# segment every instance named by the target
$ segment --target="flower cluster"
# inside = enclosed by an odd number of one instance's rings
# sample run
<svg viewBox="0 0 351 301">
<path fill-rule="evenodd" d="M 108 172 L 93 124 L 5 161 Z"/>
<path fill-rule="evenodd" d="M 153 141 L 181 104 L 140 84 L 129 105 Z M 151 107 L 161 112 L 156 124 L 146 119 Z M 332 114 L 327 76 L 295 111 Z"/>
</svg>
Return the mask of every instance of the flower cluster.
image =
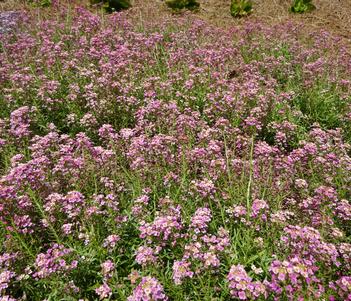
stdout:
<svg viewBox="0 0 351 301">
<path fill-rule="evenodd" d="M 334 282 L 330 283 L 330 287 L 336 292 L 338 297 L 344 300 L 350 300 L 351 298 L 351 277 L 347 276 L 342 276 L 341 278 Z M 329 299 L 334 300 L 335 300 L 335 298 L 333 296 Z"/>
<path fill-rule="evenodd" d="M 227 279 L 229 283 L 230 292 L 232 297 L 242 300 L 255 300 L 262 296 L 266 296 L 266 289 L 264 284 L 258 281 L 252 281 L 252 278 L 248 276 L 243 266 L 241 265 L 233 265 L 230 269 Z"/>
<path fill-rule="evenodd" d="M 67 249 L 63 246 L 58 244 L 54 244 L 44 253 L 40 253 L 36 258 L 34 266 L 35 266 L 35 271 L 33 274 L 33 278 L 39 279 L 46 278 L 54 274 L 60 273 L 64 274 L 76 268 L 79 262 L 75 260 L 67 261 L 66 257 L 72 253 L 73 250 Z"/>
<path fill-rule="evenodd" d="M 180 231 L 183 227 L 180 212 L 180 208 L 173 208 L 171 215 L 161 215 L 155 218 L 155 220 L 151 223 L 149 223 L 142 221 L 139 229 L 141 238 L 149 242 L 153 240 L 157 240 L 162 242 L 161 246 L 167 243 L 175 244 L 177 239 L 181 236 Z"/>
<path fill-rule="evenodd" d="M 158 280 L 152 277 L 146 276 L 148 277 L 143 277 L 138 285 L 134 290 L 132 295 L 128 297 L 127 301 L 151 301 L 164 300 L 168 300 L 167 296 L 165 294 L 162 286 L 158 281 Z"/>
<path fill-rule="evenodd" d="M 304 293 L 304 287 L 308 286 L 308 293 L 311 298 L 319 298 L 324 291 L 322 286 L 318 285 L 320 281 L 315 274 L 318 269 L 311 261 L 299 258 L 300 257 L 294 257 L 285 261 L 274 260 L 270 266 L 270 270 L 272 274 L 271 282 L 268 285 L 269 289 L 275 293 L 278 296 L 286 293 L 289 300 L 294 300 L 295 296 L 303 297 Z"/>
<path fill-rule="evenodd" d="M 194 274 L 190 269 L 191 264 L 188 262 L 184 260 L 180 261 L 175 261 L 173 265 L 173 279 L 175 284 L 178 285 L 182 284 L 183 280 L 186 278 L 192 278 Z"/>
</svg>

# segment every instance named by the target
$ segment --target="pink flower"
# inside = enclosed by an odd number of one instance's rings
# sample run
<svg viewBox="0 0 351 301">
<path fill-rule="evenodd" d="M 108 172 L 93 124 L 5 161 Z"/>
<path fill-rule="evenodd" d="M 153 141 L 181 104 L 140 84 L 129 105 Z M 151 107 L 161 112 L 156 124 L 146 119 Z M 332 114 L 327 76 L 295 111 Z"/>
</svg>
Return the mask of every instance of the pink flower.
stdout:
<svg viewBox="0 0 351 301">
<path fill-rule="evenodd" d="M 127 300 L 130 301 L 153 301 L 164 300 L 162 301 L 168 300 L 168 298 L 165 294 L 162 286 L 158 281 L 157 279 L 147 276 L 148 277 L 143 277 L 140 283 L 134 290 L 131 296 L 129 296 Z"/>
<path fill-rule="evenodd" d="M 176 285 L 178 285 L 182 284 L 183 280 L 186 278 L 192 278 L 194 274 L 190 269 L 191 264 L 189 262 L 185 261 L 181 260 L 183 261 L 175 261 L 173 265 L 173 279 Z"/>
<path fill-rule="evenodd" d="M 95 288 L 95 293 L 98 295 L 100 300 L 108 298 L 112 295 L 112 291 L 110 287 L 105 283 L 104 282 L 101 286 L 96 289 Z"/>
</svg>

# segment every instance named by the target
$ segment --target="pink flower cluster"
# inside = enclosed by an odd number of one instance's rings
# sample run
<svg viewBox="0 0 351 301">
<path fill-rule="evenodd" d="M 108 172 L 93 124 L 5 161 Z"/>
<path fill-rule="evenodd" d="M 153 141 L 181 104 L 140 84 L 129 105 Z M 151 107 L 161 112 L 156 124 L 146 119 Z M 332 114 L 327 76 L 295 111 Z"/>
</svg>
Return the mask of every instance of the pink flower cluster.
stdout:
<svg viewBox="0 0 351 301">
<path fill-rule="evenodd" d="M 252 281 L 252 278 L 248 276 L 243 266 L 241 265 L 233 265 L 230 269 L 229 273 L 227 277 L 229 284 L 230 292 L 232 297 L 242 300 L 255 300 L 262 296 L 267 296 L 266 289 L 265 285 L 258 281 Z"/>
<path fill-rule="evenodd" d="M 282 261 L 276 260 L 272 262 L 270 269 L 272 277 L 271 281 L 268 285 L 269 289 L 274 292 L 276 296 L 275 300 L 279 300 L 279 296 L 285 293 L 289 300 L 295 300 L 296 297 L 303 298 L 305 291 L 305 286 L 307 286 L 307 290 L 309 297 L 318 299 L 324 291 L 324 287 L 319 284 L 320 280 L 315 276 L 315 272 L 319 269 L 311 261 L 299 258 L 300 257 L 292 257 L 291 259 Z"/>
<path fill-rule="evenodd" d="M 130 301 L 149 301 L 168 300 L 167 296 L 165 294 L 162 286 L 158 281 L 158 280 L 152 277 L 148 276 L 147 277 L 143 277 L 138 285 L 134 290 L 131 296 L 129 296 L 127 300 Z"/>
<path fill-rule="evenodd" d="M 33 274 L 33 278 L 39 279 L 46 278 L 54 274 L 61 273 L 65 274 L 76 268 L 78 264 L 78 260 L 73 260 L 67 261 L 66 257 L 72 253 L 73 250 L 67 249 L 63 246 L 58 244 L 54 244 L 44 253 L 40 253 L 36 258 L 34 266 L 35 266 L 35 271 Z"/>
</svg>

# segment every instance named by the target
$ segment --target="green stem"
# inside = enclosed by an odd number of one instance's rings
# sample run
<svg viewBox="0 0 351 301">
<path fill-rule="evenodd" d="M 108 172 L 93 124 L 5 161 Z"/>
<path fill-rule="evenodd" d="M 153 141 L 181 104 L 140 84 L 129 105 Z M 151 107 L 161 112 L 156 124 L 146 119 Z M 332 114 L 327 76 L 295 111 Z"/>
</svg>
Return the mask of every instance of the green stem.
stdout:
<svg viewBox="0 0 351 301">
<path fill-rule="evenodd" d="M 249 178 L 249 182 L 248 182 L 246 198 L 247 204 L 247 209 L 248 209 L 250 205 L 251 191 L 252 182 L 253 170 L 253 154 L 254 140 L 254 136 L 252 136 L 251 141 L 250 158 L 250 163 Z"/>
</svg>

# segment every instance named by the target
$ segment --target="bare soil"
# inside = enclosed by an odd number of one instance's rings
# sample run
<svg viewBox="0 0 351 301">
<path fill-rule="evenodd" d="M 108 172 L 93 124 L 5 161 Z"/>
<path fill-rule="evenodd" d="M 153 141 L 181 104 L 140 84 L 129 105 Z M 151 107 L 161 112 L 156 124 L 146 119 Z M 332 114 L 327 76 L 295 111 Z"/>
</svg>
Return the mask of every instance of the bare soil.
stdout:
<svg viewBox="0 0 351 301">
<path fill-rule="evenodd" d="M 231 0 L 198 0 L 200 3 L 200 9 L 194 14 L 198 17 L 205 20 L 214 25 L 228 27 L 242 23 L 249 18 L 252 20 L 260 21 L 264 23 L 273 24 L 290 21 L 301 22 L 308 28 L 312 30 L 322 29 L 333 33 L 351 41 L 351 0 L 313 0 L 316 9 L 311 12 L 300 14 L 294 14 L 289 11 L 293 0 L 253 0 L 254 6 L 254 11 L 250 16 L 241 19 L 233 18 L 230 14 L 230 6 Z M 166 7 L 163 0 L 134 0 L 134 8 L 137 9 L 142 17 L 151 18 L 156 19 L 167 14 L 172 13 Z"/>
<path fill-rule="evenodd" d="M 227 27 L 240 24 L 248 19 L 258 21 L 269 24 L 275 24 L 288 21 L 302 22 L 306 27 L 312 30 L 321 29 L 331 32 L 342 37 L 351 43 L 351 0 L 312 0 L 317 9 L 311 12 L 302 14 L 292 14 L 289 10 L 293 0 L 253 0 L 254 6 L 254 11 L 250 16 L 241 19 L 233 18 L 230 14 L 230 6 L 231 0 L 198 0 L 200 3 L 200 9 L 194 13 L 195 16 L 208 22 L 216 26 Z M 156 21 L 172 13 L 166 6 L 163 0 L 131 0 L 133 5 L 132 11 L 139 15 L 139 18 Z M 19 9 L 26 0 L 0 0 L 0 11 L 12 10 Z M 71 2 L 86 2 L 89 0 L 60 0 Z"/>
<path fill-rule="evenodd" d="M 294 14 L 289 11 L 293 0 L 256 0 L 254 3 L 254 11 L 250 18 L 269 23 L 277 23 L 290 20 L 302 22 L 314 28 L 322 28 L 326 30 L 331 31 L 339 35 L 350 38 L 351 30 L 351 0 L 314 0 L 313 2 L 317 8 L 314 11 L 302 14 Z M 231 0 L 202 0 L 202 7 L 200 14 L 206 19 L 219 25 L 223 22 L 227 25 L 233 24 L 236 20 L 230 16 L 229 8 Z"/>
</svg>

